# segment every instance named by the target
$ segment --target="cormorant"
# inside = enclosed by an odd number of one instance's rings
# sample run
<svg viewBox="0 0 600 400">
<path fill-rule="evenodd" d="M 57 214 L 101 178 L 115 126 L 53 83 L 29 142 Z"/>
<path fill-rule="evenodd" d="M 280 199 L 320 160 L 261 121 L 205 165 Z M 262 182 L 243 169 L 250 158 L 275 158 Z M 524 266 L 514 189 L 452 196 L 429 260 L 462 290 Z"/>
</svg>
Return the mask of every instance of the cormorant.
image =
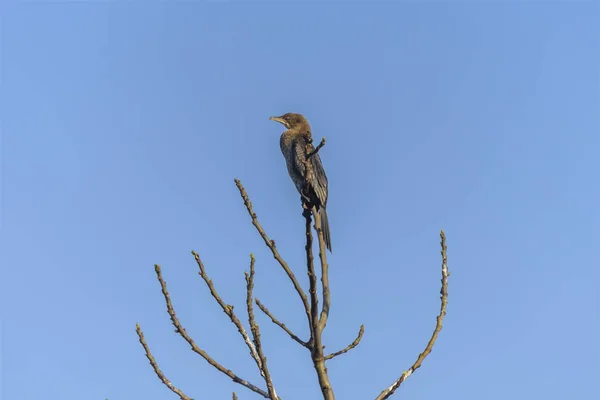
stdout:
<svg viewBox="0 0 600 400">
<path fill-rule="evenodd" d="M 321 218 L 321 227 L 327 249 L 331 252 L 331 245 L 330 232 L 326 209 L 328 194 L 328 181 L 318 153 L 311 153 L 316 150 L 312 144 L 312 139 L 310 125 L 303 115 L 295 113 L 287 113 L 278 117 L 270 117 L 269 119 L 283 124 L 287 129 L 280 137 L 280 148 L 286 161 L 288 172 L 297 189 L 309 208 L 314 205 Z M 310 164 L 310 173 L 307 180 L 305 162 L 308 154 L 312 154 L 308 160 Z"/>
</svg>

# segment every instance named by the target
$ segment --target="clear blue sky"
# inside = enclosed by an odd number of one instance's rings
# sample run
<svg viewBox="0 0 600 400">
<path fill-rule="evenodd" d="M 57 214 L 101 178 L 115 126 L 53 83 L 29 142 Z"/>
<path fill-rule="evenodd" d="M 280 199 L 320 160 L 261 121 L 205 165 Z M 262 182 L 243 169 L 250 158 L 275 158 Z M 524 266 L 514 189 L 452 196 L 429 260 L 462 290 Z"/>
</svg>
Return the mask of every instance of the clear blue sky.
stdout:
<svg viewBox="0 0 600 400">
<path fill-rule="evenodd" d="M 290 111 L 305 113 L 316 137 L 329 139 L 321 154 L 330 182 L 329 214 L 334 252 L 330 257 L 332 309 L 324 340 L 329 351 L 338 350 L 354 339 L 361 322 L 367 327 L 360 347 L 328 364 L 338 399 L 371 399 L 409 367 L 429 339 L 439 307 L 439 229 L 447 231 L 450 277 L 448 316 L 433 352 L 395 397 L 409 399 L 593 399 L 598 393 L 600 319 L 600 168 L 598 157 L 600 146 L 600 8 L 597 2 L 402 2 L 396 3 L 186 2 L 6 2 L 2 3 L 2 76 L 1 397 L 6 400 L 159 399 L 176 398 L 155 377 L 136 338 L 135 323 L 139 322 L 164 373 L 195 399 L 227 399 L 235 389 L 241 399 L 259 398 L 214 370 L 172 331 L 152 265 L 160 262 L 181 322 L 203 348 L 242 377 L 261 383 L 247 349 L 198 276 L 190 250 L 198 250 L 224 299 L 244 310 L 244 275 L 251 251 L 257 255 L 256 296 L 303 338 L 307 327 L 295 292 L 254 230 L 232 180 L 237 177 L 245 184 L 261 221 L 303 282 L 303 221 L 298 196 L 288 176 L 278 143 L 282 127 L 267 118 Z M 308 353 L 259 314 L 265 348 L 278 392 L 288 400 L 320 397 Z"/>
</svg>

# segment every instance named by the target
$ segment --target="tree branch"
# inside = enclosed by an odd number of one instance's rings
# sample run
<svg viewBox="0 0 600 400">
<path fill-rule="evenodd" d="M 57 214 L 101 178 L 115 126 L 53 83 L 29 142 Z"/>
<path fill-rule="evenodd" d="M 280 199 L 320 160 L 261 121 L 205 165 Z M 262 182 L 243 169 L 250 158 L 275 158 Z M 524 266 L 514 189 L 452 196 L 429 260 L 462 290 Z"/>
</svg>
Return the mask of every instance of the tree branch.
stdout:
<svg viewBox="0 0 600 400">
<path fill-rule="evenodd" d="M 139 340 L 145 351 L 146 356 L 154 370 L 156 374 L 165 386 L 166 386 L 172 391 L 179 396 L 181 400 L 193 400 L 186 395 L 179 389 L 172 384 L 161 371 L 156 361 L 152 355 L 148 346 L 144 338 L 144 335 L 139 325 L 140 324 L 136 324 L 136 330 Z"/>
<path fill-rule="evenodd" d="M 306 212 L 310 209 L 315 219 L 315 228 L 317 232 L 317 237 L 319 245 L 319 254 L 322 272 L 321 276 L 323 296 L 323 306 L 318 323 L 318 328 L 321 332 L 325 329 L 330 309 L 330 293 L 328 275 L 328 265 L 326 257 L 325 243 L 322 228 L 321 217 L 314 205 L 305 203 L 305 200 L 303 200 L 303 206 Z M 303 162 L 305 170 L 304 187 L 306 192 L 311 185 L 310 177 L 313 176 L 312 165 L 309 161 L 311 156 L 317 153 L 325 144 L 325 138 L 323 137 L 320 144 L 313 151 L 312 146 L 312 139 L 309 135 L 309 141 L 305 147 L 305 158 Z M 309 193 L 305 192 L 303 195 L 303 199 L 310 198 Z M 311 237 L 311 249 L 312 247 L 312 235 Z M 312 258 L 312 249 L 311 256 Z M 310 278 L 310 269 L 309 276 Z"/>
<path fill-rule="evenodd" d="M 256 324 L 253 308 L 252 295 L 254 283 L 255 267 L 254 269 L 255 259 L 254 254 L 251 254 L 250 273 L 245 272 L 245 277 L 247 285 L 247 292 L 246 301 L 249 325 L 253 336 L 254 346 L 258 355 L 258 363 L 261 370 L 261 374 L 264 378 L 268 391 L 271 400 L 278 400 L 278 398 L 269 372 L 267 366 L 267 359 L 264 354 L 260 338 L 260 332 L 258 324 Z"/>
<path fill-rule="evenodd" d="M 256 214 L 253 209 L 247 193 L 240 180 L 234 178 L 234 180 L 250 216 L 253 224 L 269 249 L 270 249 L 274 257 L 284 270 L 293 284 L 302 301 L 309 324 L 309 328 L 311 326 L 311 322 L 310 306 L 306 295 L 298 281 L 286 262 L 283 259 L 276 248 L 274 241 L 270 240 L 262 227 L 258 221 Z"/>
<path fill-rule="evenodd" d="M 323 330 L 326 324 L 330 306 L 328 276 L 328 268 L 325 253 L 325 247 L 320 217 L 315 205 L 307 203 L 307 200 L 303 200 L 304 215 L 306 222 L 306 245 L 307 271 L 310 284 L 310 288 L 309 292 L 311 300 L 311 338 L 309 343 L 311 344 L 311 357 L 319 382 L 322 393 L 325 400 L 334 400 L 335 396 L 328 375 L 323 352 L 322 335 Z M 315 226 L 318 238 L 320 250 L 319 254 L 322 268 L 323 298 L 323 309 L 321 313 L 321 321 L 319 318 L 317 288 L 317 279 L 314 266 L 314 259 L 312 250 L 313 242 L 311 227 L 311 213 L 315 218 Z M 303 199 L 309 199 L 310 197 L 307 191 L 310 186 L 310 177 L 313 176 L 312 165 L 309 161 L 311 157 L 319 151 L 325 144 L 325 137 L 316 149 L 312 150 L 311 137 L 305 147 L 305 157 L 303 161 L 305 170 Z"/>
<path fill-rule="evenodd" d="M 328 355 L 323 359 L 328 360 L 329 360 L 342 354 L 343 354 L 356 347 L 360 342 L 364 333 L 364 325 L 361 325 L 357 338 L 350 344 L 345 348 L 344 349 L 334 353 Z"/>
<path fill-rule="evenodd" d="M 306 222 L 306 252 L 308 273 L 310 281 L 311 308 L 312 316 L 312 322 L 311 326 L 312 332 L 311 347 L 311 358 L 318 378 L 321 391 L 325 400 L 335 400 L 335 396 L 328 375 L 323 352 L 322 337 L 322 331 L 318 319 L 318 303 L 316 274 L 314 268 L 314 258 L 312 252 L 312 245 L 313 241 L 311 227 L 311 211 L 305 208 L 304 215 Z"/>
<path fill-rule="evenodd" d="M 326 142 L 326 138 L 324 137 L 322 137 L 321 141 L 317 147 L 313 150 L 307 153 L 306 159 L 308 160 L 309 159 L 314 155 L 318 153 L 320 149 L 324 146 Z"/>
<path fill-rule="evenodd" d="M 442 276 L 441 280 L 442 286 L 440 291 L 441 297 L 441 303 L 440 312 L 437 317 L 436 326 L 432 335 L 425 349 L 418 357 L 414 364 L 410 367 L 408 371 L 403 372 L 401 376 L 390 386 L 384 390 L 377 396 L 376 400 L 384 400 L 390 397 L 411 374 L 420 367 L 425 358 L 430 354 L 440 331 L 441 331 L 443 319 L 446 314 L 448 292 L 447 290 L 449 273 L 447 265 L 446 242 L 446 238 L 443 229 L 440 233 L 441 243 L 442 267 Z"/>
<path fill-rule="evenodd" d="M 200 269 L 199 274 L 207 285 L 213 297 L 222 309 L 225 314 L 229 317 L 232 322 L 237 328 L 239 332 L 250 351 L 250 355 L 254 360 L 263 378 L 265 378 L 263 370 L 263 366 L 254 344 L 253 343 L 240 320 L 238 319 L 233 310 L 234 307 L 225 303 L 216 290 L 212 281 L 206 273 L 205 268 L 198 254 L 194 251 L 191 251 Z"/>
<path fill-rule="evenodd" d="M 285 331 L 290 337 L 302 346 L 311 349 L 308 343 L 302 340 L 296 335 L 284 324 L 277 319 L 258 299 L 254 299 L 256 303 L 263 313 L 265 313 L 272 321 L 275 324 Z"/>
<path fill-rule="evenodd" d="M 191 347 L 194 352 L 198 354 L 203 358 L 211 365 L 219 371 L 231 378 L 235 382 L 261 395 L 266 398 L 270 398 L 268 393 L 247 381 L 238 377 L 237 375 L 217 362 L 203 350 L 197 346 L 193 339 L 188 335 L 186 331 L 182 326 L 175 312 L 167 289 L 166 282 L 163 280 L 161 270 L 159 265 L 155 263 L 155 271 L 163 293 L 167 307 L 167 311 L 176 330 Z"/>
<path fill-rule="evenodd" d="M 279 253 L 273 240 L 269 238 L 259 222 L 245 189 L 239 179 L 234 180 L 255 228 L 292 283 L 302 302 L 309 326 L 310 337 L 308 341 L 303 341 L 273 315 L 258 299 L 254 299 L 258 307 L 278 326 L 294 340 L 309 350 L 324 400 L 336 400 L 328 375 L 326 361 L 348 352 L 358 346 L 364 334 L 364 325 L 361 325 L 356 339 L 343 349 L 325 356 L 322 335 L 327 323 L 331 304 L 326 247 L 322 226 L 321 216 L 317 211 L 318 204 L 312 204 L 313 197 L 309 191 L 314 173 L 311 160 L 324 146 L 326 142 L 325 136 L 315 148 L 312 143 L 311 133 L 307 130 L 306 137 L 304 159 L 304 189 L 301 194 L 305 220 L 307 273 L 310 287 L 307 295 L 289 266 Z M 266 391 L 241 378 L 217 362 L 198 346 L 182 326 L 175 312 L 159 265 L 155 263 L 155 270 L 166 304 L 168 313 L 177 333 L 191 346 L 192 350 L 206 360 L 213 367 L 230 378 L 235 382 L 270 400 L 280 400 L 275 390 L 262 346 L 260 328 L 256 322 L 253 306 L 253 294 L 255 271 L 255 259 L 253 254 L 250 255 L 250 272 L 245 272 L 246 288 L 246 305 L 251 337 L 233 310 L 233 306 L 225 303 L 218 293 L 198 254 L 191 251 L 199 267 L 199 274 L 207 285 L 213 297 L 235 326 L 246 344 L 267 386 Z M 384 400 L 389 398 L 411 374 L 419 368 L 432 349 L 442 328 L 442 323 L 446 313 L 448 292 L 447 283 L 449 275 L 446 251 L 445 234 L 443 229 L 440 234 L 441 239 L 442 269 L 441 305 L 435 328 L 425 348 L 408 371 L 403 371 L 400 377 L 378 395 L 376 400 Z M 136 323 L 136 331 L 149 361 L 159 379 L 182 400 L 192 400 L 170 382 L 161 371 L 150 351 L 140 327 Z M 319 314 L 318 284 L 313 252 L 312 216 L 313 216 L 319 250 L 319 259 L 321 266 L 322 298 L 323 304 Z M 237 400 L 237 395 L 233 391 L 232 399 Z"/>
<path fill-rule="evenodd" d="M 307 263 L 307 272 L 309 280 L 309 291 L 311 303 L 311 339 L 310 343 L 312 348 L 322 348 L 321 337 L 319 329 L 317 285 L 317 279 L 314 264 L 314 259 L 312 249 L 313 239 L 311 229 L 311 212 L 308 208 L 304 210 L 304 215 L 306 222 L 306 243 L 305 247 Z"/>
</svg>

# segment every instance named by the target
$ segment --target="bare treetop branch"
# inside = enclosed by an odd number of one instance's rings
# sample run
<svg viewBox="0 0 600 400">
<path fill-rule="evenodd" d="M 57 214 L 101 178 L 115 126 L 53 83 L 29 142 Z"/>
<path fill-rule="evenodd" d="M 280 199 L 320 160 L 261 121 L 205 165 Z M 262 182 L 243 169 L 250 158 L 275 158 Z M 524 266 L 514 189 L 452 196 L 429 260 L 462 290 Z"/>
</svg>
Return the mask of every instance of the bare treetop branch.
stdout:
<svg viewBox="0 0 600 400">
<path fill-rule="evenodd" d="M 313 155 L 318 153 L 320 149 L 324 146 L 326 142 L 326 138 L 324 137 L 322 137 L 321 141 L 317 147 L 312 151 L 308 153 L 306 158 L 308 159 L 312 157 Z"/>
<path fill-rule="evenodd" d="M 318 306 L 317 283 L 317 278 L 314 266 L 314 259 L 312 249 L 313 239 L 311 229 L 311 210 L 305 209 L 304 214 L 306 221 L 306 243 L 305 247 L 307 263 L 307 272 L 309 280 L 309 292 L 311 304 L 311 338 L 309 342 L 313 350 L 316 348 L 322 347 L 321 338 L 318 325 L 319 322 L 318 317 Z"/>
<path fill-rule="evenodd" d="M 252 294 L 254 285 L 255 265 L 255 258 L 253 254 L 251 254 L 250 273 L 245 273 L 247 288 L 246 304 L 247 304 L 248 319 L 256 351 L 258 355 L 259 368 L 267 386 L 268 392 L 271 400 L 278 400 L 278 398 L 267 365 L 267 359 L 264 354 L 260 337 L 261 337 L 259 327 L 255 320 L 253 308 Z"/>
<path fill-rule="evenodd" d="M 325 360 L 329 360 L 340 355 L 345 353 L 359 345 L 364 333 L 364 325 L 361 325 L 357 338 L 350 344 L 345 348 L 337 352 L 330 354 L 325 357 Z"/>
<path fill-rule="evenodd" d="M 148 346 L 145 340 L 144 335 L 139 325 L 140 324 L 136 324 L 136 330 L 139 340 L 145 351 L 146 356 L 154 370 L 156 374 L 165 386 L 166 386 L 173 392 L 179 396 L 181 400 L 193 400 L 186 395 L 179 389 L 172 384 L 161 371 L 156 361 L 152 355 Z"/>
<path fill-rule="evenodd" d="M 240 378 L 234 373 L 217 362 L 198 346 L 195 342 L 187 333 L 179 321 L 172 304 L 167 288 L 166 282 L 163 280 L 160 266 L 155 263 L 155 271 L 163 293 L 167 307 L 167 311 L 176 330 L 184 339 L 191 346 L 192 350 L 203 358 L 212 366 L 229 377 L 235 382 L 261 395 L 266 398 L 269 398 L 269 394 L 265 391 L 245 380 Z"/>
<path fill-rule="evenodd" d="M 199 268 L 199 274 L 205 282 L 209 289 L 213 297 L 222 309 L 225 314 L 229 317 L 232 322 L 237 328 L 239 332 L 250 351 L 250 355 L 254 360 L 261 374 L 264 379 L 264 374 L 261 361 L 253 343 L 240 320 L 237 317 L 233 310 L 233 306 L 226 304 L 219 295 L 212 281 L 206 273 L 205 267 L 198 254 L 194 251 L 192 251 L 192 255 L 193 255 Z"/>
<path fill-rule="evenodd" d="M 418 357 L 414 364 L 410 367 L 408 371 L 403 372 L 401 376 L 390 386 L 384 390 L 377 396 L 376 400 L 383 400 L 389 398 L 412 373 L 419 368 L 424 360 L 431 352 L 440 331 L 441 331 L 443 319 L 446 314 L 448 292 L 447 290 L 449 273 L 447 265 L 446 242 L 446 238 L 443 229 L 440 233 L 441 243 L 442 267 L 442 276 L 441 280 L 442 286 L 440 291 L 441 297 L 440 296 L 441 302 L 440 312 L 437 317 L 435 329 L 425 349 Z"/>
<path fill-rule="evenodd" d="M 323 351 L 322 336 L 322 330 L 319 325 L 318 314 L 317 280 L 314 265 L 314 258 L 312 252 L 312 247 L 313 241 L 311 227 L 311 211 L 305 208 L 304 215 L 306 222 L 306 246 L 305 246 L 307 262 L 307 267 L 310 284 L 311 310 L 312 315 L 311 334 L 311 358 L 313 362 L 313 366 L 316 372 L 320 387 L 324 400 L 335 400 L 334 392 L 331 383 L 329 379 Z"/>
<path fill-rule="evenodd" d="M 260 224 L 253 209 L 247 193 L 240 180 L 236 179 L 234 180 L 246 207 L 248 212 L 252 219 L 252 223 L 255 227 L 267 246 L 271 251 L 274 257 L 285 271 L 295 288 L 302 301 L 309 322 L 311 317 L 310 310 L 310 306 L 306 295 L 298 281 L 286 262 L 283 259 L 276 248 L 274 241 L 270 240 L 266 233 Z"/>
<path fill-rule="evenodd" d="M 309 292 L 305 292 L 291 268 L 279 253 L 274 240 L 270 239 L 259 222 L 248 195 L 240 180 L 234 179 L 252 223 L 275 259 L 284 271 L 301 299 L 309 327 L 310 338 L 306 341 L 301 339 L 271 313 L 253 294 L 255 273 L 255 256 L 250 254 L 250 272 L 244 272 L 246 283 L 246 305 L 249 327 L 249 332 L 233 310 L 233 305 L 228 304 L 222 299 L 208 275 L 202 261 L 196 252 L 191 251 L 199 268 L 199 273 L 217 303 L 235 326 L 245 342 L 268 389 L 264 390 L 243 379 L 216 361 L 197 345 L 182 326 L 176 314 L 159 265 L 155 264 L 155 271 L 165 300 L 168 313 L 177 333 L 190 345 L 191 349 L 217 370 L 226 375 L 235 382 L 269 400 L 279 400 L 267 363 L 260 331 L 253 307 L 254 303 L 278 326 L 296 342 L 309 350 L 323 400 L 335 400 L 334 391 L 328 375 L 326 362 L 350 351 L 359 345 L 364 334 L 364 324 L 360 328 L 354 341 L 341 350 L 324 355 L 323 332 L 327 325 L 331 304 L 331 298 L 326 250 L 332 250 L 330 230 L 327 214 L 328 183 L 319 152 L 327 142 L 325 138 L 314 148 L 310 126 L 302 114 L 288 113 L 270 119 L 284 125 L 287 130 L 280 136 L 280 146 L 290 177 L 300 194 L 305 222 L 305 250 L 307 274 L 309 279 Z M 443 229 L 440 233 L 441 242 L 442 272 L 440 295 L 441 305 L 434 330 L 425 348 L 410 368 L 377 396 L 375 400 L 384 400 L 393 395 L 406 379 L 420 367 L 425 359 L 431 352 L 441 330 L 447 307 L 449 273 L 447 263 L 446 237 Z M 193 400 L 172 384 L 159 368 L 145 340 L 141 328 L 136 323 L 136 331 L 147 358 L 160 381 L 183 400 Z M 318 276 L 313 249 L 315 239 L 318 244 L 321 268 L 322 298 L 319 299 Z M 237 400 L 239 396 L 233 391 L 232 399 Z M 316 233 L 316 239 L 312 234 L 313 222 Z M 322 305 L 319 309 L 319 300 Z"/>
</svg>

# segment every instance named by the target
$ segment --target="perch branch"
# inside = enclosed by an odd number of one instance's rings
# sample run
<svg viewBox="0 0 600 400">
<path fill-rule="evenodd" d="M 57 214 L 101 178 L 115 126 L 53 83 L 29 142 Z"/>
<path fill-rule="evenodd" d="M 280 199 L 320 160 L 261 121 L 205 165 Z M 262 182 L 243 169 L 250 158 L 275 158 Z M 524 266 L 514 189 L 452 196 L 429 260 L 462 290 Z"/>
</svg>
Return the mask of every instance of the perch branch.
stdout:
<svg viewBox="0 0 600 400">
<path fill-rule="evenodd" d="M 278 326 L 288 334 L 291 338 L 304 347 L 310 348 L 309 344 L 301 339 L 296 335 L 283 323 L 278 320 L 259 300 L 255 299 L 256 303 L 263 313 L 264 313 L 270 318 L 272 322 Z"/>
<path fill-rule="evenodd" d="M 322 348 L 321 337 L 319 330 L 318 305 L 317 284 L 317 278 L 314 266 L 314 259 L 312 251 L 313 239 L 311 229 L 311 211 L 305 208 L 304 213 L 306 221 L 306 245 L 305 247 L 307 263 L 307 272 L 309 280 L 309 291 L 311 303 L 311 344 L 313 348 Z"/>
<path fill-rule="evenodd" d="M 235 392 L 233 392 L 232 395 L 232 400 L 238 400 L 238 398 Z"/>
<path fill-rule="evenodd" d="M 441 242 L 442 270 L 442 276 L 441 280 L 442 286 L 440 291 L 441 297 L 441 303 L 440 312 L 437 317 L 436 326 L 432 335 L 425 349 L 418 357 L 414 364 L 410 367 L 408 371 L 404 371 L 400 377 L 390 386 L 384 390 L 377 396 L 376 400 L 383 400 L 389 398 L 412 373 L 419 368 L 424 360 L 431 352 L 440 331 L 441 331 L 443 319 L 446 314 L 448 292 L 447 290 L 449 273 L 447 265 L 446 242 L 446 238 L 443 229 L 440 233 Z"/>
<path fill-rule="evenodd" d="M 342 354 L 343 354 L 356 347 L 360 342 L 364 333 L 364 325 L 361 325 L 357 338 L 350 344 L 345 348 L 344 349 L 334 353 L 325 356 L 325 360 L 329 360 Z"/>
<path fill-rule="evenodd" d="M 179 396 L 181 400 L 193 400 L 186 395 L 179 389 L 172 384 L 161 371 L 156 361 L 152 355 L 148 346 L 145 340 L 144 335 L 139 325 L 140 324 L 136 324 L 136 330 L 139 340 L 145 351 L 146 356 L 148 359 L 156 374 L 165 386 L 166 386 L 173 392 Z"/>
<path fill-rule="evenodd" d="M 311 301 L 311 338 L 309 343 L 311 344 L 311 358 L 318 378 L 321 391 L 325 400 L 334 400 L 335 396 L 328 375 L 323 351 L 322 336 L 322 331 L 325 326 L 327 317 L 329 310 L 329 291 L 327 274 L 328 270 L 324 250 L 325 252 L 324 240 L 320 222 L 320 218 L 315 206 L 306 200 L 303 200 L 304 215 L 306 222 L 306 247 L 307 271 L 310 284 L 309 292 Z M 317 287 L 317 279 L 314 266 L 314 258 L 312 250 L 313 242 L 311 227 L 311 214 L 314 215 L 320 249 L 320 258 L 322 266 L 323 300 L 324 301 L 321 321 L 319 321 L 319 317 Z M 325 143 L 324 137 L 320 144 L 314 151 L 310 139 L 305 148 L 305 157 L 303 161 L 305 172 L 304 182 L 303 199 L 310 199 L 309 193 L 307 192 L 310 187 L 310 177 L 313 176 L 312 165 L 309 161 L 311 156 L 315 154 Z"/>
<path fill-rule="evenodd" d="M 326 326 L 330 308 L 330 293 L 328 275 L 328 265 L 326 257 L 325 244 L 322 228 L 320 215 L 317 211 L 315 206 L 311 204 L 306 204 L 303 199 L 303 205 L 305 212 L 310 208 L 315 219 L 315 228 L 317 232 L 317 238 L 319 245 L 319 254 L 322 272 L 321 276 L 323 296 L 323 306 L 318 323 L 318 329 L 322 332 Z M 305 170 L 305 176 L 304 189 L 307 190 L 311 186 L 310 177 L 313 176 L 312 165 L 309 161 L 311 156 L 317 153 L 325 144 L 325 138 L 322 138 L 321 142 L 314 150 L 311 142 L 312 138 L 305 147 L 305 152 L 306 156 L 303 162 Z M 309 193 L 304 192 L 302 197 L 306 199 L 310 198 Z M 312 235 L 311 237 L 311 249 L 312 247 Z M 311 256 L 312 258 L 312 249 Z M 310 269 L 309 276 L 310 278 Z"/>
<path fill-rule="evenodd" d="M 274 241 L 270 240 L 266 233 L 258 221 L 257 216 L 253 209 L 247 193 L 240 180 L 236 179 L 234 180 L 242 198 L 249 214 L 250 214 L 253 224 L 269 249 L 270 249 L 274 257 L 282 267 L 293 284 L 302 301 L 309 324 L 309 328 L 311 325 L 311 321 L 310 306 L 306 295 L 298 281 L 286 262 L 283 259 L 276 248 Z"/>
<path fill-rule="evenodd" d="M 235 382 L 259 394 L 268 399 L 270 394 L 245 380 L 240 378 L 234 373 L 220 364 L 211 357 L 205 351 L 198 347 L 194 340 L 189 336 L 179 321 L 172 304 L 167 288 L 166 282 L 163 280 L 161 270 L 159 265 L 155 263 L 155 271 L 163 293 L 167 307 L 167 311 L 176 330 L 175 331 L 181 335 L 187 343 L 191 346 L 192 350 L 203 358 L 212 366 L 230 378 Z"/>
<path fill-rule="evenodd" d="M 311 227 L 311 211 L 305 208 L 304 215 L 306 222 L 306 248 L 307 268 L 310 281 L 310 287 L 312 320 L 311 357 L 317 375 L 324 400 L 334 400 L 335 397 L 331 383 L 330 383 L 323 353 L 322 336 L 322 331 L 318 319 L 318 307 L 317 284 L 316 274 L 314 268 L 314 258 L 312 252 L 312 247 L 313 241 Z"/>
<path fill-rule="evenodd" d="M 324 137 L 322 137 L 321 141 L 317 147 L 313 150 L 307 153 L 307 157 L 305 158 L 309 159 L 314 155 L 318 153 L 320 149 L 324 146 L 326 142 L 326 138 Z"/>
<path fill-rule="evenodd" d="M 267 365 L 267 359 L 264 354 L 260 337 L 260 332 L 258 324 L 255 321 L 255 317 L 253 309 L 252 295 L 254 284 L 255 266 L 255 258 L 253 254 L 250 254 L 250 273 L 245 272 L 245 277 L 247 285 L 247 292 L 246 301 L 249 325 L 253 336 L 254 346 L 258 355 L 259 368 L 267 386 L 268 392 L 271 400 L 278 400 L 278 399 Z"/>
</svg>

